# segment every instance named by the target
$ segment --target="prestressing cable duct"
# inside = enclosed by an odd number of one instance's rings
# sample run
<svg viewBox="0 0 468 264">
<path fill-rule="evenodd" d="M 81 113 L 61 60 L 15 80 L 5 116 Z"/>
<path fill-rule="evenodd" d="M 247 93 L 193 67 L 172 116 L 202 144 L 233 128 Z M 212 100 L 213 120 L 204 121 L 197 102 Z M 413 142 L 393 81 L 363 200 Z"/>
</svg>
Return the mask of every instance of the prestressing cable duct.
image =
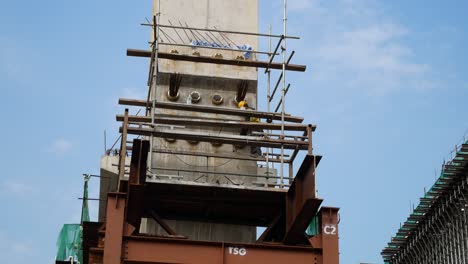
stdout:
<svg viewBox="0 0 468 264">
<path fill-rule="evenodd" d="M 245 98 L 247 93 L 248 87 L 248 81 L 246 80 L 242 80 L 238 85 L 237 90 L 236 101 L 239 102 L 243 101 Z"/>
<path fill-rule="evenodd" d="M 182 75 L 181 75 L 177 73 L 172 73 L 174 74 L 170 74 L 169 83 L 169 88 L 168 95 L 169 99 L 177 99 L 179 96 L 179 90 L 182 79 Z"/>
</svg>

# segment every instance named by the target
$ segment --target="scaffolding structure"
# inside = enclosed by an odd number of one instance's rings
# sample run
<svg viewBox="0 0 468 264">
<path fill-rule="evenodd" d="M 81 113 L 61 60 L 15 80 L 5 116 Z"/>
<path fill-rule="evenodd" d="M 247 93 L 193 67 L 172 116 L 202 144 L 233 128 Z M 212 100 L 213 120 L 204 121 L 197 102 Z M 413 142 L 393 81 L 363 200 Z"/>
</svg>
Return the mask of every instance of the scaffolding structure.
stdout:
<svg viewBox="0 0 468 264">
<path fill-rule="evenodd" d="M 286 35 L 286 0 L 283 4 L 283 33 L 278 35 L 250 32 L 194 27 L 182 21 L 160 23 L 160 12 L 153 16 L 152 21 L 141 25 L 152 27 L 151 50 L 127 49 L 127 56 L 150 58 L 147 99 L 119 98 L 119 105 L 143 108 L 144 116 L 130 115 L 128 108 L 115 119 L 122 124 L 119 129 L 121 137 L 117 166 L 115 190 L 105 190 L 105 222 L 97 225 L 86 224 L 83 228 L 83 252 L 86 263 L 120 264 L 125 263 L 204 263 L 254 263 L 339 264 L 338 239 L 339 208 L 321 206 L 323 200 L 316 195 L 316 168 L 322 157 L 313 152 L 312 136 L 317 126 L 303 123 L 304 118 L 286 113 L 285 106 L 287 90 L 286 73 L 290 71 L 304 72 L 307 66 L 290 63 L 295 52 L 287 53 L 286 40 L 299 38 Z M 211 97 L 213 105 L 193 104 L 192 92 L 185 103 L 178 103 L 181 78 L 218 79 L 237 85 L 237 95 L 231 103 L 221 104 L 222 98 Z M 261 68 L 269 75 L 274 69 L 280 73 L 273 90 L 268 84 L 267 111 L 241 107 L 248 89 L 249 82 L 257 84 L 257 72 L 253 70 L 242 76 L 236 70 Z M 235 42 L 229 37 L 238 35 L 262 37 L 278 41 L 274 49 L 260 51 Z M 203 69 L 205 65 L 228 65 L 232 77 L 193 71 L 197 66 Z M 187 230 L 198 229 L 202 233 L 217 233 L 210 228 L 215 225 L 222 226 L 222 237 L 201 238 Z M 190 70 L 181 73 L 162 66 L 174 62 L 192 62 Z M 229 228 L 254 235 L 248 239 L 223 236 Z M 179 156 L 200 157 L 192 164 L 180 163 Z M 292 166 L 301 150 L 305 155 L 296 171 Z M 148 232 L 146 220 L 157 224 L 157 232 Z M 270 108 L 276 94 L 280 94 L 275 112 Z M 219 162 L 215 170 L 207 164 L 210 158 Z M 317 230 L 307 235 L 306 230 L 312 221 Z M 214 50 L 213 56 L 201 55 L 201 50 Z M 177 163 L 165 162 L 162 157 L 178 158 Z M 232 161 L 246 161 L 230 167 L 224 165 Z M 216 51 L 228 51 L 233 58 L 225 57 Z M 260 236 L 256 236 L 257 227 L 266 227 Z M 235 153 L 225 150 L 246 148 L 251 147 Z M 157 95 L 168 96 L 163 100 L 156 100 Z M 280 167 L 280 174 L 268 171 Z M 168 147 L 166 143 L 173 143 L 178 140 L 183 141 Z M 260 60 L 257 56 L 267 56 L 267 60 Z M 275 61 L 275 57 L 280 55 L 282 60 Z M 197 142 L 204 142 L 202 146 L 196 146 Z M 288 165 L 288 173 L 283 172 Z"/>
<path fill-rule="evenodd" d="M 283 10 L 283 34 L 271 34 L 271 28 L 269 34 L 205 28 L 190 27 L 186 22 L 178 21 L 179 25 L 175 25 L 169 20 L 170 25 L 158 24 L 158 14 L 154 16 L 151 23 L 144 23 L 140 25 L 152 27 L 154 39 L 151 43 L 151 50 L 128 49 L 126 55 L 130 56 L 150 58 L 150 69 L 148 79 L 148 93 L 146 101 L 124 98 L 119 99 L 119 104 L 129 106 L 145 107 L 147 117 L 128 116 L 127 128 L 121 128 L 119 132 L 149 137 L 152 146 L 154 137 L 209 142 L 217 144 L 229 144 L 252 145 L 262 148 L 266 154 L 261 158 L 252 158 L 238 157 L 228 154 L 212 156 L 204 152 L 182 151 L 172 151 L 172 154 L 206 157 L 212 157 L 247 160 L 254 160 L 258 162 L 268 170 L 277 163 L 280 169 L 278 182 L 265 184 L 281 188 L 288 188 L 294 177 L 293 163 L 299 151 L 307 149 L 307 154 L 312 155 L 312 132 L 317 128 L 313 124 L 302 125 L 303 118 L 292 116 L 285 112 L 285 106 L 286 96 L 290 88 L 290 84 L 286 84 L 286 71 L 297 71 L 302 72 L 306 70 L 306 66 L 290 64 L 295 52 L 293 51 L 287 56 L 286 39 L 300 39 L 296 36 L 287 36 L 286 31 L 287 14 L 286 9 L 286 1 L 284 1 Z M 158 63 L 160 59 L 227 65 L 243 67 L 265 68 L 264 72 L 268 75 L 267 112 L 181 104 L 175 103 L 159 102 L 154 98 L 158 72 Z M 193 125 L 211 127 L 242 127 L 250 130 L 263 129 L 267 131 L 245 136 L 198 134 L 191 131 L 161 131 L 156 128 L 168 125 L 182 127 Z M 212 113 L 250 118 L 256 118 L 266 123 L 244 122 L 235 122 L 224 120 L 214 121 L 199 119 L 195 120 L 181 118 L 177 115 L 160 117 L 156 115 L 155 109 L 167 109 L 205 113 Z M 241 49 L 240 45 L 231 40 L 226 34 L 245 35 L 269 38 L 270 44 L 272 39 L 278 39 L 274 50 L 264 51 L 257 51 L 250 49 Z M 203 56 L 196 53 L 198 49 L 226 50 L 240 53 L 236 59 L 231 59 Z M 160 46 L 181 47 L 190 47 L 194 50 L 192 55 L 186 55 L 175 52 L 160 52 Z M 270 94 L 270 74 L 273 69 L 281 72 L 273 89 Z M 268 61 L 248 59 L 250 53 L 268 55 Z M 279 88 L 280 96 L 274 112 L 270 112 L 271 105 Z M 211 45 L 189 45 L 184 43 L 202 41 Z M 168 149 L 155 149 L 151 146 L 151 150 L 157 153 L 168 153 Z M 153 175 L 152 160 L 150 155 L 148 174 Z M 176 33 L 177 39 L 172 38 L 165 30 L 172 30 Z M 274 61 L 276 55 L 282 55 L 280 63 Z M 117 115 L 117 121 L 124 121 L 123 115 Z M 260 178 L 273 178 L 267 175 L 255 175 Z M 287 175 L 284 171 L 285 164 L 289 167 Z M 274 154 L 274 149 L 279 149 L 279 154 Z M 271 131 L 279 131 L 276 135 Z M 313 156 L 320 160 L 321 156 Z"/>
<path fill-rule="evenodd" d="M 452 160 L 443 164 L 440 177 L 431 188 L 420 200 L 419 204 L 401 227 L 382 252 L 385 263 L 392 264 L 401 264 L 405 263 L 418 264 L 434 264 L 438 263 L 457 264 L 468 264 L 468 161 L 468 141 L 455 148 L 455 155 Z"/>
</svg>

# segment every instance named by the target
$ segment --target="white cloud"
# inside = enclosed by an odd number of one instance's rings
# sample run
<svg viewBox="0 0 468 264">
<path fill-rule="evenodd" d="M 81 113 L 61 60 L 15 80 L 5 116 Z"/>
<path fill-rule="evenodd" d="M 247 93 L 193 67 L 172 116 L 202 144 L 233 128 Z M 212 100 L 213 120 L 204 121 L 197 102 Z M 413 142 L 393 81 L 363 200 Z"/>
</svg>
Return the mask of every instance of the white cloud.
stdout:
<svg viewBox="0 0 468 264">
<path fill-rule="evenodd" d="M 410 29 L 398 23 L 394 22 L 383 14 L 373 1 L 363 0 L 338 0 L 336 1 L 297 1 L 304 6 L 310 5 L 309 18 L 298 31 L 307 32 L 311 39 L 307 41 L 306 53 L 314 62 L 314 75 L 316 80 L 326 82 L 338 80 L 343 83 L 345 89 L 358 90 L 373 95 L 384 95 L 400 89 L 424 89 L 431 86 L 429 78 L 431 69 L 429 65 L 415 61 L 415 49 L 407 43 L 406 38 L 411 33 Z"/>
<path fill-rule="evenodd" d="M 6 78 L 15 78 L 20 75 L 18 74 L 21 72 L 21 68 L 19 63 L 14 60 L 13 58 L 16 54 L 17 53 L 12 42 L 8 39 L 4 37 L 0 37 L 1 48 L 0 51 L 0 72 L 2 75 L 4 74 Z"/>
<path fill-rule="evenodd" d="M 16 242 L 11 245 L 12 250 L 16 253 L 25 254 L 26 254 L 31 252 L 33 248 L 31 243 L 27 242 Z"/>
<path fill-rule="evenodd" d="M 68 153 L 72 150 L 73 146 L 72 142 L 68 140 L 61 138 L 59 138 L 55 140 L 47 147 L 47 151 L 55 154 L 60 156 Z"/>
<path fill-rule="evenodd" d="M 11 238 L 4 232 L 0 230 L 0 253 L 3 257 L 4 258 L 8 259 L 9 257 L 26 256 L 30 254 L 31 254 L 34 249 L 33 247 L 33 243 L 30 242 L 32 241 L 23 241 L 21 242 Z"/>
<path fill-rule="evenodd" d="M 5 80 L 10 80 L 17 84 L 24 85 L 30 84 L 31 78 L 26 78 L 24 72 L 34 72 L 38 70 L 33 67 L 33 61 L 35 61 L 38 55 L 38 54 L 31 49 L 31 45 L 27 46 L 23 45 L 23 43 L 5 35 L 6 36 L 0 36 L 0 79 Z M 2 89 L 8 88 L 8 86 L 2 87 Z"/>
<path fill-rule="evenodd" d="M 1 193 L 17 195 L 26 195 L 33 190 L 32 186 L 28 185 L 24 183 L 19 182 L 7 181 L 9 182 L 5 182 L 0 190 L 1 190 Z M 1 239 L 1 235 L 0 233 L 0 237 Z"/>
</svg>

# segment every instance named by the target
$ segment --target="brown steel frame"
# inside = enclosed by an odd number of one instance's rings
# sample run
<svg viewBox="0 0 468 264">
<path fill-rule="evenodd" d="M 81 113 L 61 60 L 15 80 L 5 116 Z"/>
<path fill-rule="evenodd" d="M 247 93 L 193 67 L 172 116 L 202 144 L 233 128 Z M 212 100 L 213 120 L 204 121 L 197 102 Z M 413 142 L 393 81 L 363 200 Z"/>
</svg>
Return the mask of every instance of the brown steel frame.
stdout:
<svg viewBox="0 0 468 264">
<path fill-rule="evenodd" d="M 120 179 L 119 192 L 108 193 L 106 221 L 100 229 L 95 228 L 84 233 L 84 250 L 88 257 L 84 263 L 102 263 L 106 264 L 137 263 L 143 264 L 156 263 L 233 263 L 295 263 L 338 264 L 338 208 L 319 207 L 322 201 L 315 196 L 315 179 L 316 157 L 312 155 L 306 156 L 289 190 L 273 189 L 269 191 L 259 190 L 234 189 L 219 187 L 182 186 L 176 183 L 168 185 L 146 182 L 146 164 L 149 151 L 149 142 L 145 140 L 135 139 L 133 144 L 128 181 Z M 197 219 L 201 217 L 210 222 L 226 222 L 227 215 L 232 223 L 269 226 L 255 243 L 228 243 L 212 241 L 195 241 L 179 235 L 163 219 Z M 205 200 L 209 210 L 216 213 L 197 216 L 194 210 L 182 211 L 176 216 L 168 214 L 167 209 L 183 201 L 191 202 L 195 200 Z M 155 219 L 169 235 L 163 236 L 152 236 L 139 233 L 141 217 L 149 217 Z M 320 219 L 319 233 L 309 239 L 304 232 L 314 215 Z M 228 211 L 212 199 L 211 193 L 215 193 L 220 203 L 227 202 L 232 206 Z M 266 220 L 251 216 L 257 211 Z M 334 229 L 332 233 L 326 231 L 331 225 Z M 164 193 L 167 188 L 172 188 Z"/>
<path fill-rule="evenodd" d="M 148 82 L 149 89 L 147 100 L 120 99 L 119 104 L 145 107 L 147 117 L 129 116 L 128 110 L 116 119 L 123 122 L 121 129 L 122 137 L 119 162 L 119 182 L 117 191 L 108 193 L 105 223 L 99 228 L 85 228 L 83 246 L 87 256 L 85 263 L 99 263 L 110 264 L 133 263 L 147 264 L 152 263 L 225 263 L 229 264 L 246 263 L 291 263 L 338 264 L 338 208 L 320 207 L 322 200 L 316 197 L 315 186 L 315 171 L 321 157 L 313 155 L 312 134 L 316 127 L 312 125 L 302 125 L 303 118 L 281 113 L 276 113 L 149 101 L 150 90 L 153 85 L 156 62 L 160 59 L 260 68 L 282 70 L 283 76 L 286 70 L 305 72 L 306 66 L 289 64 L 290 60 L 275 64 L 271 55 L 269 61 L 234 60 L 201 56 L 195 56 L 158 52 L 156 39 L 152 51 L 128 49 L 126 55 L 151 58 Z M 282 148 L 281 160 L 267 157 L 266 162 L 277 160 L 283 164 L 285 156 L 282 149 L 291 149 L 292 153 L 288 161 L 290 165 L 289 189 L 228 186 L 209 184 L 191 184 L 174 181 L 157 181 L 147 182 L 147 154 L 161 150 L 150 149 L 150 141 L 134 139 L 132 146 L 127 146 L 127 134 L 162 137 L 239 145 L 250 145 L 270 148 Z M 225 126 L 248 128 L 252 130 L 282 130 L 279 139 L 272 139 L 272 134 L 261 137 L 225 135 L 221 136 L 199 135 L 194 136 L 188 133 L 163 131 L 157 129 L 156 125 L 189 125 L 196 121 L 172 117 L 156 116 L 154 110 L 158 108 L 266 119 L 267 123 L 245 122 L 234 122 Z M 195 241 L 183 236 L 166 223 L 165 219 L 202 221 L 268 227 L 255 243 L 228 243 L 213 241 Z M 154 236 L 139 233 L 141 218 L 153 218 L 169 234 L 164 236 Z M 292 177 L 292 164 L 300 150 L 308 150 L 296 177 Z M 306 237 L 305 230 L 315 216 L 319 221 L 318 231 L 313 237 Z M 127 179 L 125 168 L 125 159 L 128 155 L 131 150 L 130 171 Z M 197 125 L 212 126 L 217 122 L 206 120 L 197 120 Z M 283 135 L 285 131 L 303 131 L 302 136 Z M 284 32 L 272 55 L 276 54 L 282 40 L 289 37 Z M 187 155 L 209 155 L 205 153 L 186 152 Z M 155 25 L 153 29 L 156 37 L 157 30 Z M 281 102 L 284 106 L 284 91 Z M 152 24 L 157 25 L 155 16 Z M 274 120 L 282 122 L 275 125 Z"/>
</svg>

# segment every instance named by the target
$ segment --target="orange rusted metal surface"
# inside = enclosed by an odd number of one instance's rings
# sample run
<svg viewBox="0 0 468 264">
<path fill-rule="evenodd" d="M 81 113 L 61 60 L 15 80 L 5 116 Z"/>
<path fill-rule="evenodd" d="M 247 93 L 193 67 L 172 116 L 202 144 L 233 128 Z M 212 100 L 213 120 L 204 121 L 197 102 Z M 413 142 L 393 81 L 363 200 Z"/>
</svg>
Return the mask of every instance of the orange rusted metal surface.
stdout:
<svg viewBox="0 0 468 264">
<path fill-rule="evenodd" d="M 107 208 L 106 213 L 106 229 L 105 233 L 104 254 L 104 259 L 106 264 L 120 264 L 121 254 L 115 254 L 121 251 L 122 247 L 123 233 L 124 229 L 123 228 L 125 223 L 124 218 L 126 199 L 126 195 L 122 193 L 110 193 L 108 196 Z"/>
<path fill-rule="evenodd" d="M 300 264 L 304 263 L 321 263 L 321 250 L 308 247 L 296 247 L 280 245 L 267 245 L 227 243 L 206 241 L 195 241 L 180 239 L 152 238 L 137 237 L 127 237 L 124 242 L 125 246 L 125 251 L 123 259 L 125 263 L 182 263 L 205 264 L 215 264 L 224 263 L 228 264 L 247 263 L 296 263 Z"/>
<path fill-rule="evenodd" d="M 197 186 L 177 184 L 146 183 L 143 175 L 146 165 L 148 146 L 148 141 L 135 139 L 128 182 L 121 182 L 121 192 L 109 193 L 106 214 L 106 221 L 98 229 L 96 225 L 85 232 L 84 249 L 88 256 L 84 264 L 159 263 L 225 264 L 275 263 L 302 264 L 339 264 L 338 231 L 339 217 L 338 208 L 326 207 L 319 208 L 322 200 L 315 197 L 315 172 L 314 157 L 310 155 L 306 157 L 289 191 L 260 191 L 211 186 Z M 255 243 L 239 243 L 233 242 L 192 240 L 187 237 L 178 235 L 176 228 L 167 236 L 143 234 L 139 232 L 142 217 L 156 216 L 160 222 L 170 219 L 193 219 L 199 221 L 241 223 L 255 226 L 261 225 L 269 226 Z M 312 217 L 318 217 L 319 223 L 318 233 L 311 237 L 306 237 L 305 230 Z"/>
</svg>

